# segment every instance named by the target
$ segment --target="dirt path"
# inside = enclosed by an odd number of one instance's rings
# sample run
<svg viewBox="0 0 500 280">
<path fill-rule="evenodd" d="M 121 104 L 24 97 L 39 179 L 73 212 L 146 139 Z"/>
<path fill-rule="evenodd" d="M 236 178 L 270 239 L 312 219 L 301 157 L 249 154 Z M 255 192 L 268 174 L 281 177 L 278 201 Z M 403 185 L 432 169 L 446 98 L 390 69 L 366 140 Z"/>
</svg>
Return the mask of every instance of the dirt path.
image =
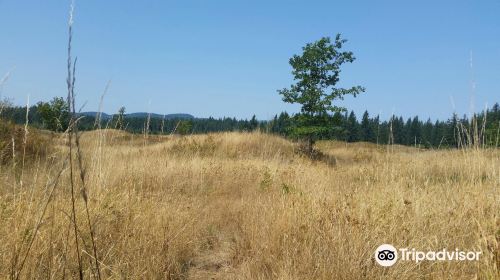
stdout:
<svg viewBox="0 0 500 280">
<path fill-rule="evenodd" d="M 196 279 L 228 279 L 231 274 L 231 261 L 233 253 L 233 243 L 229 237 L 229 235 L 224 233 L 218 233 L 214 238 L 213 244 L 208 249 L 203 251 L 196 257 L 193 260 L 187 274 L 187 279 L 195 280 Z"/>
</svg>

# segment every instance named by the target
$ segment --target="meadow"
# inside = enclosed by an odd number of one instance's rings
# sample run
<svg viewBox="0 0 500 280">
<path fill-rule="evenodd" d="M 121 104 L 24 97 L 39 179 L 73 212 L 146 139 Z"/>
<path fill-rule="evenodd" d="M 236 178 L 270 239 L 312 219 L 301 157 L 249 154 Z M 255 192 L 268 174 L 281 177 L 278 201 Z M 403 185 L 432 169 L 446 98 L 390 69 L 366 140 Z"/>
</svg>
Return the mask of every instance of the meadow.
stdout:
<svg viewBox="0 0 500 280">
<path fill-rule="evenodd" d="M 256 132 L 224 133 L 182 136 L 133 135 L 119 130 L 95 130 L 81 134 L 82 174 L 69 167 L 66 134 L 46 133 L 41 135 L 49 146 L 46 155 L 19 160 L 3 164 L 0 173 L 0 279 L 78 279 L 80 269 L 85 279 L 499 279 L 500 273 L 500 151 L 496 149 L 470 149 L 436 150 L 390 145 L 320 141 L 316 146 L 325 156 L 320 160 L 312 160 L 298 152 L 297 144 L 279 137 Z M 456 249 L 482 251 L 480 261 L 400 262 L 388 269 L 378 265 L 373 256 L 375 249 L 382 243 L 424 250 Z M 71 199 L 71 172 L 75 183 L 74 204 Z M 75 209 L 76 227 L 71 216 Z"/>
</svg>

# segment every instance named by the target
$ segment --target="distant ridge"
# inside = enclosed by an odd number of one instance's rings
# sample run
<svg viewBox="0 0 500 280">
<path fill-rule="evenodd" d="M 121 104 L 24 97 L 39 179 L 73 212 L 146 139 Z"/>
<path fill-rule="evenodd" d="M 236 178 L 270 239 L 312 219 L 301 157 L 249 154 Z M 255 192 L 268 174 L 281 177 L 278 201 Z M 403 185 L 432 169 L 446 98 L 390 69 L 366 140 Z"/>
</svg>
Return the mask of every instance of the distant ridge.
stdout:
<svg viewBox="0 0 500 280">
<path fill-rule="evenodd" d="M 127 118 L 146 118 L 149 113 L 151 118 L 160 119 L 192 119 L 196 118 L 193 115 L 184 113 L 164 114 L 166 115 L 154 113 L 141 112 L 137 112 L 135 113 L 125 114 L 126 119 Z M 78 114 L 84 116 L 94 117 L 99 113 L 97 112 L 90 111 L 86 112 L 82 112 Z M 115 115 L 111 114 L 101 113 L 101 119 L 105 120 L 110 119 Z"/>
</svg>

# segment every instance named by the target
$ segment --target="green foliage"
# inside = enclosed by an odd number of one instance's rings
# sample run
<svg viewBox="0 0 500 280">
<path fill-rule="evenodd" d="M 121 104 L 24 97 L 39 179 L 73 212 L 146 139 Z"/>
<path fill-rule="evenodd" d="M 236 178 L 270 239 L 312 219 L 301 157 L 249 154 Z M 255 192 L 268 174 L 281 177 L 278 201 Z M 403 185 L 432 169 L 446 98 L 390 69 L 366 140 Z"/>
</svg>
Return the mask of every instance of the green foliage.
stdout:
<svg viewBox="0 0 500 280">
<path fill-rule="evenodd" d="M 255 117 L 250 120 L 238 120 L 234 118 L 214 118 L 174 119 L 150 118 L 150 133 L 157 134 L 162 132 L 171 133 L 180 125 L 179 121 L 187 121 L 186 125 L 182 125 L 180 132 L 190 134 L 200 134 L 214 132 L 247 131 L 256 126 L 262 131 L 297 139 L 303 139 L 304 135 L 313 134 L 319 139 L 333 139 L 352 142 L 363 141 L 385 144 L 389 143 L 416 146 L 424 148 L 458 148 L 460 143 L 466 143 L 468 135 L 462 133 L 474 131 L 471 127 L 471 121 L 465 116 L 459 118 L 455 113 L 449 120 L 437 121 L 428 120 L 424 122 L 415 116 L 406 121 L 401 117 L 394 116 L 387 120 L 380 120 L 379 116 L 371 117 L 366 111 L 362 118 L 358 121 L 354 112 L 346 113 L 323 114 L 317 116 L 314 123 L 308 123 L 309 119 L 300 114 L 290 116 L 287 112 L 283 112 L 268 121 L 257 120 Z M 481 134 L 481 140 L 489 147 L 500 146 L 500 107 L 498 103 L 485 111 L 476 115 L 477 122 L 481 130 L 484 121 L 484 130 Z M 26 107 L 15 106 L 10 102 L 5 102 L 0 114 L 0 118 L 13 124 L 23 125 L 26 121 Z M 47 128 L 46 124 L 41 115 L 45 107 L 38 104 L 29 108 L 28 121 L 31 127 Z M 123 118 L 126 132 L 141 133 L 144 127 L 145 117 L 131 117 L 124 114 Z M 95 116 L 87 115 L 78 122 L 79 130 L 90 130 L 94 129 Z M 7 137 L 3 142 L 2 146 L 7 147 L 11 138 Z M 103 119 L 101 124 L 104 128 L 110 119 Z M 113 117 L 113 121 L 118 120 L 120 112 Z M 66 126 L 66 122 L 62 121 L 63 130 Z M 461 127 L 461 132 L 457 127 Z"/>
<path fill-rule="evenodd" d="M 347 40 L 342 39 L 338 33 L 333 44 L 327 36 L 315 42 L 307 44 L 303 49 L 303 55 L 294 55 L 290 60 L 290 64 L 293 69 L 292 73 L 297 84 L 292 85 L 290 89 L 284 89 L 277 91 L 283 96 L 283 100 L 288 103 L 298 103 L 302 105 L 301 112 L 306 115 L 319 115 L 331 112 L 342 111 L 346 109 L 331 104 L 334 99 L 343 99 L 344 95 L 350 94 L 354 96 L 364 91 L 364 88 L 358 86 L 347 89 L 334 87 L 339 82 L 340 69 L 341 65 L 348 62 L 352 63 L 355 59 L 352 52 L 341 51 L 343 45 Z"/>
<path fill-rule="evenodd" d="M 284 136 L 288 135 L 287 134 L 287 129 L 290 125 L 291 120 L 289 114 L 285 112 L 282 112 L 279 116 L 278 118 L 277 114 L 269 124 L 270 128 L 270 132 Z"/>
<path fill-rule="evenodd" d="M 326 138 L 331 131 L 334 127 L 334 122 L 332 116 L 327 114 L 323 114 L 315 116 L 312 118 L 306 115 L 302 114 L 297 114 L 292 117 L 289 125 L 287 128 L 287 132 L 288 136 L 297 139 L 310 136 L 315 139 L 322 138 Z"/>
<path fill-rule="evenodd" d="M 186 135 L 190 133 L 191 133 L 193 124 L 192 123 L 190 120 L 181 120 L 183 121 L 179 121 L 178 128 L 177 126 L 176 132 L 181 135 Z"/>
<path fill-rule="evenodd" d="M 124 129 L 125 125 L 124 126 L 125 112 L 126 108 L 122 106 L 119 110 L 117 115 L 113 116 L 113 118 L 115 122 L 115 128 L 120 130 Z"/>
<path fill-rule="evenodd" d="M 485 130 L 486 128 L 485 137 L 486 143 L 490 146 L 500 147 L 500 105 L 497 103 L 495 103 L 491 110 L 488 113 L 486 120 L 486 125 Z"/>
<path fill-rule="evenodd" d="M 357 121 L 357 119 L 354 112 L 352 110 L 346 121 L 346 130 L 347 142 L 354 142 L 359 141 L 359 125 Z"/>
<path fill-rule="evenodd" d="M 338 33 L 333 44 L 327 36 L 313 43 L 310 43 L 305 46 L 301 55 L 294 55 L 289 62 L 293 69 L 292 73 L 296 82 L 288 89 L 278 90 L 279 94 L 283 96 L 283 101 L 289 103 L 297 103 L 301 105 L 301 112 L 295 117 L 292 129 L 291 134 L 298 137 L 307 139 L 308 143 L 308 151 L 312 153 L 312 146 L 316 138 L 332 129 L 332 126 L 323 121 L 328 118 L 329 113 L 345 111 L 345 108 L 332 104 L 335 99 L 343 99 L 345 95 L 351 95 L 355 96 L 364 91 L 363 87 L 357 86 L 347 89 L 335 87 L 338 82 L 342 64 L 347 63 L 352 63 L 355 59 L 352 52 L 346 51 L 342 51 L 343 45 L 346 41 Z"/>
<path fill-rule="evenodd" d="M 67 128 L 70 116 L 69 109 L 67 102 L 61 97 L 55 97 L 49 102 L 39 102 L 37 105 L 37 110 L 41 118 L 43 123 L 43 127 L 47 129 L 52 130 L 58 132 L 65 131 Z"/>
<path fill-rule="evenodd" d="M 281 188 L 283 194 L 288 195 L 286 194 L 291 194 L 294 189 L 293 186 L 290 185 L 285 183 L 282 183 Z"/>
<path fill-rule="evenodd" d="M 366 110 L 363 115 L 362 120 L 360 126 L 360 131 L 361 135 L 360 139 L 361 141 L 370 142 L 375 142 L 376 140 L 376 136 L 375 134 L 373 125 L 369 118 L 369 114 Z"/>
<path fill-rule="evenodd" d="M 257 120 L 255 115 L 253 115 L 253 116 L 249 123 L 250 129 L 250 130 L 254 130 L 258 128 L 259 124 Z"/>
</svg>

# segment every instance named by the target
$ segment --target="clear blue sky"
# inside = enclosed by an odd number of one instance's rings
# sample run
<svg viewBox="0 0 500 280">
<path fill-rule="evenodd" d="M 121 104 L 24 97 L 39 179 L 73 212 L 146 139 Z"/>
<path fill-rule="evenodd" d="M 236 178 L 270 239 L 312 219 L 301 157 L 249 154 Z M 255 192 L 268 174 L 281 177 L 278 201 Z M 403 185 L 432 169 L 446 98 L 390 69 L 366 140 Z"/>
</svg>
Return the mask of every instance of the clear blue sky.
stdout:
<svg viewBox="0 0 500 280">
<path fill-rule="evenodd" d="M 471 101 L 471 70 L 468 57 L 473 53 L 473 69 L 476 85 L 475 110 L 500 100 L 500 0 L 468 1 L 295 1 L 174 1 L 76 0 L 74 54 L 78 57 L 76 90 L 79 103 L 87 102 L 86 111 L 97 110 L 100 96 L 108 80 L 113 81 L 104 102 L 104 112 L 113 113 L 123 104 L 129 112 L 148 111 L 159 113 L 190 113 L 198 117 L 221 116 L 249 118 L 255 113 L 259 119 L 267 119 L 284 110 L 295 112 L 297 107 L 283 103 L 276 90 L 290 85 L 292 81 L 288 58 L 301 51 L 302 46 L 321 37 L 342 33 L 349 41 L 346 48 L 354 52 L 358 60 L 346 67 L 341 76 L 343 86 L 362 85 L 368 90 L 357 98 L 347 98 L 342 104 L 360 114 L 366 109 L 372 114 L 380 114 L 385 119 L 391 114 L 447 119 L 454 110 L 461 114 L 469 112 Z M 57 0 L 0 0 L 0 77 L 10 70 L 12 75 L 2 91 L 2 96 L 13 98 L 16 104 L 24 104 L 29 93 L 32 102 L 49 99 L 54 96 L 65 96 L 65 63 L 69 1 Z"/>
</svg>

